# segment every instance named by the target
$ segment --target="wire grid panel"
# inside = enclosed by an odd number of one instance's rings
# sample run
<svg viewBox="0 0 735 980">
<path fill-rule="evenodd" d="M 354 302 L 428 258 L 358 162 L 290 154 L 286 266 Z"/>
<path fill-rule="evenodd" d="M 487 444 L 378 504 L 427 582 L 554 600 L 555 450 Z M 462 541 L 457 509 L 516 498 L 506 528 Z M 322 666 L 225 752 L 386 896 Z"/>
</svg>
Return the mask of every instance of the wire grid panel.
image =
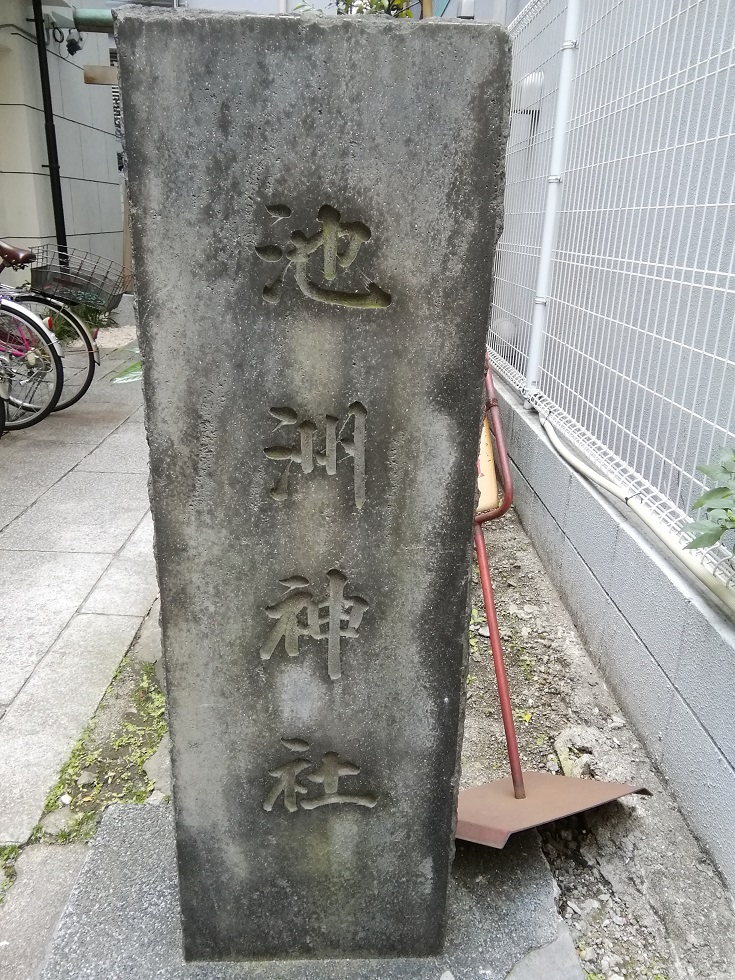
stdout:
<svg viewBox="0 0 735 980">
<path fill-rule="evenodd" d="M 604 456 L 604 470 L 640 494 L 671 528 L 680 527 L 703 485 L 696 464 L 710 460 L 720 446 L 735 444 L 734 243 L 735 156 L 732 143 L 735 116 L 735 5 L 723 0 L 595 0 L 582 4 L 582 23 L 540 384 L 541 398 L 582 444 L 586 432 L 589 452 Z M 526 130 L 526 159 L 521 153 L 521 125 L 514 114 L 507 161 L 506 226 L 498 256 L 490 344 L 496 366 L 517 386 L 524 369 L 536 274 L 525 257 L 537 254 L 553 108 L 541 105 L 548 118 L 539 120 L 538 170 L 529 180 L 530 136 Z M 559 57 L 565 2 L 530 6 L 511 27 L 514 47 L 514 107 L 520 102 L 523 79 Z"/>
<path fill-rule="evenodd" d="M 496 250 L 493 305 L 490 324 L 489 345 L 518 372 L 525 374 L 535 293 L 535 281 L 539 254 L 561 58 L 566 0 L 542 0 L 530 5 L 511 26 L 513 49 L 510 130 L 507 148 L 504 228 Z"/>
</svg>

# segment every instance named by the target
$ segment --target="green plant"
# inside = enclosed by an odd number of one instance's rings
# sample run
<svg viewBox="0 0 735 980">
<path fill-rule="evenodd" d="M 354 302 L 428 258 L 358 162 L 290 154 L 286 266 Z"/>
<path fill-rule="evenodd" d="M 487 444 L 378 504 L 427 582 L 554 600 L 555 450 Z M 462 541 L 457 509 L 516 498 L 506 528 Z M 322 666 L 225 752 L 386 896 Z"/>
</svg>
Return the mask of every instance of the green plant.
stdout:
<svg viewBox="0 0 735 980">
<path fill-rule="evenodd" d="M 108 327 L 112 319 L 112 314 L 87 305 L 78 305 L 74 307 L 74 311 L 90 328 L 99 327 Z"/>
<path fill-rule="evenodd" d="M 112 383 L 130 383 L 142 380 L 142 362 L 138 361 L 125 367 L 115 374 Z"/>
<path fill-rule="evenodd" d="M 336 0 L 337 13 L 347 15 L 355 13 L 360 14 L 383 14 L 396 18 L 413 18 L 410 8 L 412 4 L 407 0 Z"/>
<path fill-rule="evenodd" d="M 704 511 L 705 516 L 684 526 L 683 531 L 696 536 L 685 548 L 694 549 L 710 547 L 718 542 L 727 531 L 735 530 L 735 449 L 724 447 L 720 453 L 718 462 L 699 466 L 698 470 L 715 482 L 716 486 L 704 493 L 692 506 L 692 510 Z M 735 542 L 730 547 L 735 555 Z"/>
<path fill-rule="evenodd" d="M 80 304 L 73 307 L 73 312 L 91 329 L 110 326 L 111 314 L 87 305 Z M 51 323 L 51 328 L 59 341 L 76 340 L 77 334 L 69 325 L 68 320 L 49 308 Z"/>
<path fill-rule="evenodd" d="M 112 731 L 97 737 L 95 718 L 88 724 L 73 749 L 46 801 L 44 814 L 58 810 L 61 796 L 68 795 L 73 819 L 53 838 L 56 843 L 88 840 L 93 838 L 100 815 L 111 802 L 143 803 L 154 788 L 145 771 L 145 763 L 158 747 L 167 729 L 164 696 L 156 680 L 154 663 L 141 665 L 125 656 L 116 671 L 106 696 L 111 695 L 115 686 L 131 684 L 129 709 Z M 48 839 L 40 823 L 32 835 L 32 842 Z"/>
<path fill-rule="evenodd" d="M 421 7 L 419 0 L 335 0 L 329 5 L 335 7 L 337 15 L 368 14 L 386 15 L 395 18 L 413 18 L 411 7 Z M 316 12 L 317 8 L 307 0 L 303 0 L 294 8 L 295 12 L 305 11 Z"/>
</svg>

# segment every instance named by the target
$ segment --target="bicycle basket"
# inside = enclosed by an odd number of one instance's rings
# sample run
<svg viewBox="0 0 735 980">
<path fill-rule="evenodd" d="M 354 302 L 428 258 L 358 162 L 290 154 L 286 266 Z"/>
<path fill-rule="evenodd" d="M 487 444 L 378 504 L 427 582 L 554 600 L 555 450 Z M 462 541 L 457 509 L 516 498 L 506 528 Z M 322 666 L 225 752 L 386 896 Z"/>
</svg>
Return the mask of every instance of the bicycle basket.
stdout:
<svg viewBox="0 0 735 980">
<path fill-rule="evenodd" d="M 132 275 L 120 265 L 106 258 L 74 248 L 59 249 L 55 246 L 43 245 L 34 250 L 36 258 L 31 267 L 31 285 L 33 290 L 73 305 L 86 305 L 107 313 L 118 306 L 123 294 L 132 288 Z"/>
</svg>

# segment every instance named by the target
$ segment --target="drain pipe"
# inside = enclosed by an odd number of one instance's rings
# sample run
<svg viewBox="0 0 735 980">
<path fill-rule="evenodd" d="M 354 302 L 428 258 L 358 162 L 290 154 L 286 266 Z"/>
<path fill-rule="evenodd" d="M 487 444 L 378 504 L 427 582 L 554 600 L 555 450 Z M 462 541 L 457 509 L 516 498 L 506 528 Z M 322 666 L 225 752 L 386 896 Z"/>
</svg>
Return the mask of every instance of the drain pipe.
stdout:
<svg viewBox="0 0 735 980">
<path fill-rule="evenodd" d="M 553 426 L 547 417 L 540 415 L 540 422 L 554 449 L 570 466 L 591 482 L 607 492 L 630 508 L 681 563 L 726 606 L 731 614 L 735 615 L 735 593 L 719 579 L 706 570 L 698 559 L 689 551 L 685 550 L 676 535 L 667 528 L 646 508 L 641 504 L 636 495 L 629 494 L 621 487 L 600 474 L 571 452 L 559 438 Z"/>
<path fill-rule="evenodd" d="M 543 221 L 526 376 L 527 385 L 531 393 L 538 389 L 546 329 L 548 298 L 551 281 L 552 259 L 556 237 L 557 219 L 561 190 L 562 175 L 565 169 L 566 157 L 567 130 L 571 112 L 578 44 L 580 0 L 568 0 L 562 49 L 559 83 L 553 132 L 551 156 Z"/>
<path fill-rule="evenodd" d="M 42 0 L 32 0 L 41 85 L 49 174 L 56 239 L 59 252 L 65 254 L 67 249 L 67 242 L 57 146 L 48 68 L 46 42 L 42 6 Z"/>
</svg>

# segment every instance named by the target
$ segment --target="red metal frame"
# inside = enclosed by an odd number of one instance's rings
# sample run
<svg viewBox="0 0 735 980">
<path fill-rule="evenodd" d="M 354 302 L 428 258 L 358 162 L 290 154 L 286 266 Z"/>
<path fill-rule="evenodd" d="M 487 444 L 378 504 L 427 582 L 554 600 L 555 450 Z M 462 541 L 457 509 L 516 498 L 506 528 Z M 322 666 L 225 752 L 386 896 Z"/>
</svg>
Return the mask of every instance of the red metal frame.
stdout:
<svg viewBox="0 0 735 980">
<path fill-rule="evenodd" d="M 486 357 L 485 391 L 486 395 L 485 411 L 496 445 L 494 457 L 503 497 L 496 508 L 477 514 L 474 523 L 474 539 L 485 608 L 502 717 L 507 745 L 515 799 L 525 799 L 525 791 L 505 665 L 503 657 L 493 590 L 490 576 L 487 552 L 482 525 L 505 514 L 513 503 L 513 489 L 512 478 L 498 401 L 489 362 Z"/>
</svg>

